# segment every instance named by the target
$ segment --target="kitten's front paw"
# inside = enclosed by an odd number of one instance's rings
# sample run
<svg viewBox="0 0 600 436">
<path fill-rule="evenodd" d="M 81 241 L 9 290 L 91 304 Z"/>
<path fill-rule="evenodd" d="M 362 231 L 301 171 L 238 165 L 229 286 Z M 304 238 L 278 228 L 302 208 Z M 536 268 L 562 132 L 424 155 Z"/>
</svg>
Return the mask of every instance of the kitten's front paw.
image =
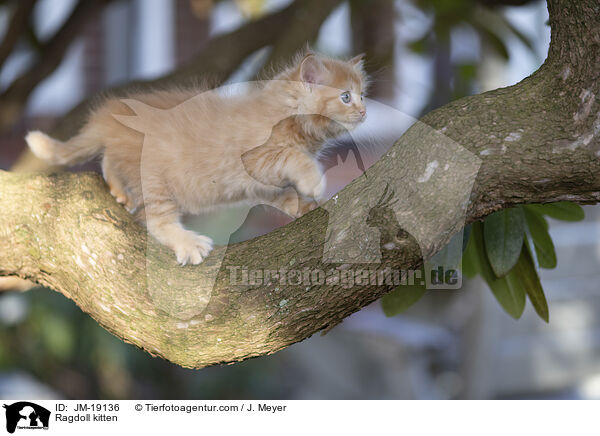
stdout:
<svg viewBox="0 0 600 436">
<path fill-rule="evenodd" d="M 319 174 L 313 174 L 302 179 L 296 186 L 298 193 L 304 197 L 311 198 L 317 201 L 321 200 L 325 190 L 325 184 L 326 182 L 325 177 Z"/>
<path fill-rule="evenodd" d="M 204 258 L 208 256 L 213 247 L 213 242 L 211 238 L 189 232 L 184 239 L 180 240 L 173 248 L 175 252 L 178 262 L 182 265 L 190 264 L 195 265 L 200 264 Z"/>
<path fill-rule="evenodd" d="M 299 203 L 298 210 L 296 217 L 299 217 L 319 207 L 319 204 L 315 201 L 308 201 L 301 199 Z"/>
</svg>

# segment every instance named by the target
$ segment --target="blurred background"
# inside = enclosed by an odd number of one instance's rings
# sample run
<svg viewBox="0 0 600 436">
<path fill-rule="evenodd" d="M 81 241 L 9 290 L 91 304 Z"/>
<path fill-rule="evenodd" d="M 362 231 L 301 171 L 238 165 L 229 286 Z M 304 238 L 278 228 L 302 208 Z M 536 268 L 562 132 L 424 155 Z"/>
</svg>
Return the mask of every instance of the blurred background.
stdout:
<svg viewBox="0 0 600 436">
<path fill-rule="evenodd" d="M 366 52 L 366 66 L 374 81 L 368 97 L 403 114 L 394 125 L 371 104 L 366 129 L 402 131 L 421 115 L 456 98 L 516 83 L 538 69 L 546 56 L 550 34 L 545 1 L 511 0 L 221 0 L 0 0 L 0 170 L 35 171 L 42 167 L 25 152 L 24 134 L 33 128 L 51 131 L 68 117 L 71 127 L 81 122 L 71 110 L 83 101 L 97 101 L 100 91 L 134 81 L 143 85 L 180 71 L 172 80 L 191 81 L 199 74 L 209 74 L 223 84 L 251 80 L 261 70 L 289 58 L 308 41 L 320 52 L 341 57 Z M 24 293 L 5 292 L 0 295 L 0 397 L 96 399 L 309 399 L 600 398 L 600 327 L 595 314 L 600 308 L 597 273 L 600 263 L 600 209 L 588 206 L 584 222 L 568 223 L 550 220 L 550 232 L 557 250 L 558 268 L 539 272 L 550 305 L 550 324 L 543 323 L 529 306 L 518 322 L 503 312 L 481 279 L 467 280 L 460 291 L 432 291 L 401 315 L 386 318 L 378 302 L 365 308 L 323 336 L 317 335 L 275 354 L 228 366 L 189 371 L 150 356 L 110 335 L 62 295 L 40 287 Z M 348 139 L 339 141 L 325 159 L 329 194 L 336 192 L 379 158 L 394 138 L 357 149 Z M 287 223 L 290 219 L 265 205 L 253 208 L 235 237 L 245 239 Z M 199 220 L 208 224 L 241 215 L 239 210 L 215 220 Z M 94 162 L 77 170 L 99 170 Z M 192 217 L 188 224 L 199 226 Z"/>
</svg>

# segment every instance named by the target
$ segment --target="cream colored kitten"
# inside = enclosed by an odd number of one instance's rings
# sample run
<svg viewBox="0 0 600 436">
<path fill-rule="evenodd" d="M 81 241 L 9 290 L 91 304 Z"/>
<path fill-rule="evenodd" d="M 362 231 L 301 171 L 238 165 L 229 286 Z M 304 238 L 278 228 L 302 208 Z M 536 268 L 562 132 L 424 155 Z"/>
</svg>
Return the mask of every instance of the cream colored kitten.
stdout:
<svg viewBox="0 0 600 436">
<path fill-rule="evenodd" d="M 255 85 L 243 95 L 225 95 L 217 90 L 179 89 L 130 96 L 126 100 L 108 99 L 94 111 L 79 134 L 66 142 L 57 141 L 38 131 L 30 132 L 25 140 L 37 156 L 53 164 L 65 165 L 79 163 L 101 154 L 103 174 L 112 194 L 146 225 L 151 235 L 175 252 L 178 263 L 199 264 L 212 250 L 212 239 L 184 229 L 179 218 L 184 213 L 196 214 L 213 206 L 248 200 L 271 204 L 295 218 L 312 209 L 323 193 L 323 175 L 316 158 L 326 140 L 358 125 L 367 116 L 362 96 L 366 83 L 361 57 L 341 61 L 308 52 L 271 80 Z"/>
</svg>

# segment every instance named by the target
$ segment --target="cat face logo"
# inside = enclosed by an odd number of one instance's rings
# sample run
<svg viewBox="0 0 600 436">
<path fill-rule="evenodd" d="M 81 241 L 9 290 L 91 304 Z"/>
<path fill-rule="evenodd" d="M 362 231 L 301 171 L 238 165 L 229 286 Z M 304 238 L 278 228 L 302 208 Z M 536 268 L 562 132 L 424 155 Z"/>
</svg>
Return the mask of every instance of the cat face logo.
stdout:
<svg viewBox="0 0 600 436">
<path fill-rule="evenodd" d="M 454 240 L 443 255 L 432 258 L 442 247 L 436 237 L 440 228 L 456 227 L 449 234 L 463 235 L 456 223 L 464 223 L 470 196 L 481 162 L 478 157 L 439 131 L 418 121 L 413 124 L 410 135 L 415 138 L 413 147 L 398 148 L 392 152 L 394 157 L 404 164 L 396 170 L 404 177 L 392 178 L 383 176 L 384 171 L 372 171 L 362 175 L 368 182 L 365 188 L 353 195 L 333 195 L 332 199 L 321 206 L 329 213 L 323 253 L 323 264 L 377 264 L 392 251 L 403 252 L 410 238 L 419 245 L 423 258 L 432 260 L 432 267 L 442 266 L 444 270 L 455 269 L 462 256 L 462 240 Z M 365 138 L 352 134 L 359 149 L 367 148 L 360 143 L 373 142 L 374 133 Z M 392 114 L 392 121 L 401 117 L 392 109 L 382 108 L 382 113 Z M 399 133 L 390 136 L 400 137 Z"/>
<path fill-rule="evenodd" d="M 310 186 L 323 188 L 322 197 L 332 199 L 321 205 L 320 213 L 327 212 L 327 220 L 323 227 L 322 239 L 312 242 L 323 247 L 321 262 L 324 268 L 333 268 L 339 265 L 378 265 L 389 257 L 405 252 L 406 248 L 418 246 L 422 258 L 429 259 L 429 265 L 435 269 L 441 266 L 444 271 L 455 270 L 462 256 L 462 230 L 472 188 L 482 161 L 477 156 L 444 134 L 444 129 L 435 129 L 390 106 L 371 100 L 364 99 L 372 116 L 358 129 L 348 131 L 337 139 L 351 145 L 323 168 L 324 178 Z M 235 217 L 225 216 L 218 224 L 227 236 L 225 240 L 215 241 L 218 247 L 206 258 L 201 276 L 186 268 L 178 268 L 177 278 L 165 283 L 163 271 L 170 266 L 160 263 L 161 246 L 148 242 L 146 252 L 148 293 L 157 307 L 181 320 L 180 328 L 187 328 L 189 320 L 202 314 L 210 301 L 214 301 L 216 311 L 221 301 L 213 298 L 213 288 L 218 278 L 223 277 L 228 265 L 238 265 L 236 247 L 228 237 L 239 230 L 251 206 L 243 212 L 234 210 Z M 235 118 L 222 118 L 213 107 L 213 100 L 220 95 L 235 95 L 240 84 L 203 92 L 169 109 L 158 108 L 134 99 L 120 99 L 135 115 L 111 114 L 117 121 L 143 135 L 140 162 L 141 197 L 146 205 L 154 185 L 154 161 L 163 149 L 169 149 L 172 140 L 182 129 L 194 131 L 198 108 L 203 108 L 203 124 L 219 124 L 224 132 L 238 132 L 240 127 Z M 252 152 L 268 146 L 273 133 L 288 117 L 305 116 L 307 112 L 289 114 L 265 111 L 258 113 L 260 129 L 254 129 L 244 146 Z M 387 171 L 372 170 L 365 173 L 365 168 L 382 155 L 386 149 L 395 162 L 402 162 L 396 169 L 400 177 L 386 177 Z M 265 183 L 248 170 L 245 153 L 239 157 L 240 178 L 248 176 L 247 181 Z M 358 190 L 356 184 L 347 188 L 343 196 L 335 193 L 352 180 L 346 179 L 350 173 L 352 178 L 363 177 L 369 181 Z M 402 136 L 413 145 L 388 151 L 389 146 Z M 446 229 L 447 240 L 441 240 L 437 237 L 440 228 Z M 363 150 L 380 150 L 369 155 L 361 156 Z M 432 256 L 447 245 L 443 255 Z M 459 235 L 458 239 L 447 242 L 453 234 Z M 402 135 L 411 124 L 409 136 Z M 383 160 L 375 165 L 386 165 Z"/>
<path fill-rule="evenodd" d="M 45 408 L 34 403 L 23 401 L 8 405 L 4 405 L 6 417 L 6 428 L 9 433 L 14 433 L 16 429 L 48 429 L 50 416 L 51 412 Z"/>
</svg>

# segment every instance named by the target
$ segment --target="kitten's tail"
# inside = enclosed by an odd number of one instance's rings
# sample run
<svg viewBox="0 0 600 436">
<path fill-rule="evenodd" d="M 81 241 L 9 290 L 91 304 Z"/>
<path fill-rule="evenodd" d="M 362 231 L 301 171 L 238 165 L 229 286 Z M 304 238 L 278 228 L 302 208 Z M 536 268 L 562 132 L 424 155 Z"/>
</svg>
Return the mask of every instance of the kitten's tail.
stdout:
<svg viewBox="0 0 600 436">
<path fill-rule="evenodd" d="M 39 131 L 32 131 L 27 134 L 25 139 L 32 152 L 38 157 L 52 165 L 72 165 L 85 162 L 99 154 L 104 146 L 101 143 L 83 134 L 76 136 L 65 142 L 58 141 Z"/>
</svg>

